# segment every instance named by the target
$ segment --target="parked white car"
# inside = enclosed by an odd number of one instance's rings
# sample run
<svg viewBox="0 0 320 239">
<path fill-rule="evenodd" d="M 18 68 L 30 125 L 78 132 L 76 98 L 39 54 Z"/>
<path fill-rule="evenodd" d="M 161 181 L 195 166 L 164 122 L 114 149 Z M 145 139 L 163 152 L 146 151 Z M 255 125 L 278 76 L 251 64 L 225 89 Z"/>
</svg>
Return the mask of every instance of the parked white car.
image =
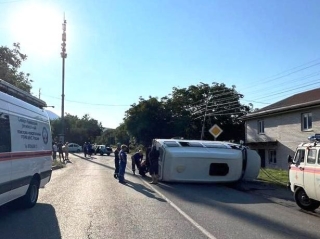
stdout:
<svg viewBox="0 0 320 239">
<path fill-rule="evenodd" d="M 73 153 L 71 152 L 77 152 L 78 153 L 82 151 L 82 147 L 79 145 L 75 143 L 69 143 L 68 145 L 69 149 L 69 152 Z"/>
</svg>

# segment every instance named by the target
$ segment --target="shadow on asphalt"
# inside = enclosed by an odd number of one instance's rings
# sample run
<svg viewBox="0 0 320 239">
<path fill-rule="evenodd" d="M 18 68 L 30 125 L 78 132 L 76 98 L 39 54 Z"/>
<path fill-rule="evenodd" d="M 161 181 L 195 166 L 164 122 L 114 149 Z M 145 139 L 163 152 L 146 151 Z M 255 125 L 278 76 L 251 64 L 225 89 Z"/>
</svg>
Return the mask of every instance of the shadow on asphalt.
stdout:
<svg viewBox="0 0 320 239">
<path fill-rule="evenodd" d="M 0 207 L 0 238 L 20 239 L 22 238 L 39 239 L 46 238 L 59 239 L 61 238 L 61 234 L 58 221 L 56 215 L 54 207 L 48 204 L 38 203 L 31 209 L 14 209 L 11 203 Z"/>
<path fill-rule="evenodd" d="M 156 199 L 157 200 L 161 202 L 165 202 L 167 201 L 160 197 L 156 197 L 156 192 L 141 184 L 135 183 L 131 181 L 127 180 L 126 179 L 126 183 L 122 185 L 124 185 L 127 186 L 137 191 L 137 192 L 141 193 L 150 198 Z"/>
</svg>

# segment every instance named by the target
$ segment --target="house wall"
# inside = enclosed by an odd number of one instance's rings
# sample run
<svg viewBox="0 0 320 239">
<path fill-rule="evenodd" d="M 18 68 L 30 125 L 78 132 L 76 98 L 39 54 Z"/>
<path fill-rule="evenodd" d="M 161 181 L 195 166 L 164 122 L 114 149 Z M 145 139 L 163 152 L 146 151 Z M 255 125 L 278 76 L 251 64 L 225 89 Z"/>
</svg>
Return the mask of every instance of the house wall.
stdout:
<svg viewBox="0 0 320 239">
<path fill-rule="evenodd" d="M 320 133 L 320 108 L 314 108 L 312 109 L 289 113 L 285 113 L 280 115 L 272 116 L 249 120 L 246 121 L 246 143 L 259 143 L 251 147 L 254 150 L 265 149 L 265 166 L 268 168 L 278 168 L 287 169 L 288 165 L 287 160 L 289 153 L 292 157 L 296 148 L 301 142 L 308 142 L 308 137 L 317 133 Z M 304 113 L 312 113 L 312 129 L 307 131 L 302 131 L 301 124 L 301 115 Z M 277 164 L 269 163 L 268 150 L 275 149 L 277 157 Z M 264 134 L 258 134 L 258 120 L 264 120 Z M 266 142 L 278 141 L 276 145 L 272 146 Z"/>
</svg>

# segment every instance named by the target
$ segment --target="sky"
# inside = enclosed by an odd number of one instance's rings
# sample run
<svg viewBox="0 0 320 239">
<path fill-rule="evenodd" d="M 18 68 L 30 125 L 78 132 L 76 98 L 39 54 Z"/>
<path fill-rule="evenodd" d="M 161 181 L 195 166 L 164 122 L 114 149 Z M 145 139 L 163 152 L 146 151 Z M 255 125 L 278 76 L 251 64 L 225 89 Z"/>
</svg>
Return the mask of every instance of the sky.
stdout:
<svg viewBox="0 0 320 239">
<path fill-rule="evenodd" d="M 20 42 L 22 53 L 27 54 L 28 58 L 22 65 L 21 70 L 32 75 L 32 94 L 40 98 L 53 108 L 47 108 L 60 116 L 62 101 L 62 59 L 60 55 L 62 39 L 62 24 L 65 16 L 67 37 L 66 46 L 67 56 L 65 63 L 64 112 L 81 118 L 86 114 L 102 123 L 105 128 L 116 128 L 121 124 L 127 110 L 142 97 L 147 100 L 150 96 L 159 98 L 169 95 L 174 87 L 187 88 L 192 85 L 198 85 L 202 82 L 210 85 L 214 82 L 223 83 L 229 88 L 236 85 L 236 90 L 245 96 L 240 103 L 248 105 L 253 104 L 254 108 L 261 108 L 300 92 L 320 87 L 320 1 L 315 0 L 136 0 L 0 0 L 1 23 L 0 45 L 12 48 L 14 42 Z"/>
</svg>

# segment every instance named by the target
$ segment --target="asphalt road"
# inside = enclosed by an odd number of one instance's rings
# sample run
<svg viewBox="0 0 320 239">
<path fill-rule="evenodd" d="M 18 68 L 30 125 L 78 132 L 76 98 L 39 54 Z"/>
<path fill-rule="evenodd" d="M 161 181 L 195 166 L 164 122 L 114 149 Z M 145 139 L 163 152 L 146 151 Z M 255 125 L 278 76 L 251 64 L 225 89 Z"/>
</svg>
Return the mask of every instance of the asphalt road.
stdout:
<svg viewBox="0 0 320 239">
<path fill-rule="evenodd" d="M 245 185 L 238 190 L 221 185 L 201 184 L 161 183 L 157 185 L 150 185 L 147 180 L 131 173 L 129 164 L 126 176 L 127 184 L 123 185 L 113 178 L 113 156 L 95 156 L 91 159 L 85 159 L 78 157 L 70 156 L 72 163 L 68 163 L 65 168 L 53 171 L 51 182 L 45 188 L 40 190 L 38 203 L 34 208 L 27 210 L 17 210 L 6 207 L 0 207 L 0 238 L 21 238 L 25 239 L 50 238 L 84 238 L 88 239 L 99 238 L 178 238 L 213 238 L 222 239 L 235 238 L 239 239 L 250 238 L 304 238 L 313 239 L 320 238 L 317 228 L 320 224 L 319 212 L 312 214 L 305 213 L 298 209 L 293 202 L 285 198 L 277 197 L 268 192 L 268 187 L 265 194 L 255 185 Z"/>
</svg>

